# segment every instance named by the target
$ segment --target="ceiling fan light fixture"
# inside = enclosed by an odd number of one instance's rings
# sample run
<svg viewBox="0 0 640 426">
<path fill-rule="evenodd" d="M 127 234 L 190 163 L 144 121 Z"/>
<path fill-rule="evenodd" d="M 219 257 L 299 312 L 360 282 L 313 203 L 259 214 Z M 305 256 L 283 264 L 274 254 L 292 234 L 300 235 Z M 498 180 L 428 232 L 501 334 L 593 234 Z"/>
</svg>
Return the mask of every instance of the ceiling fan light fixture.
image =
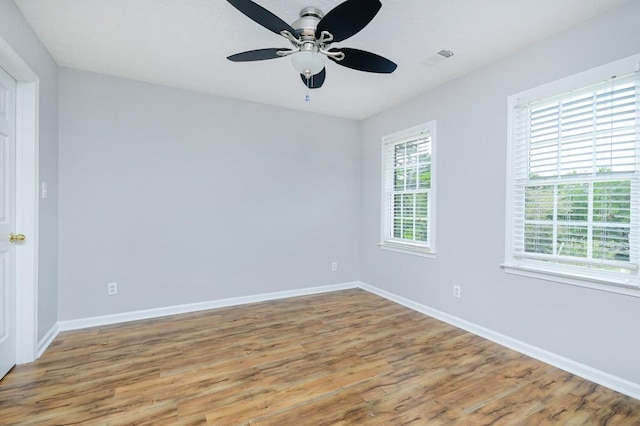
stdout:
<svg viewBox="0 0 640 426">
<path fill-rule="evenodd" d="M 305 76 L 307 79 L 314 75 L 319 74 L 325 66 L 325 56 L 318 52 L 311 50 L 302 50 L 291 55 L 294 68 L 301 74 Z"/>
</svg>

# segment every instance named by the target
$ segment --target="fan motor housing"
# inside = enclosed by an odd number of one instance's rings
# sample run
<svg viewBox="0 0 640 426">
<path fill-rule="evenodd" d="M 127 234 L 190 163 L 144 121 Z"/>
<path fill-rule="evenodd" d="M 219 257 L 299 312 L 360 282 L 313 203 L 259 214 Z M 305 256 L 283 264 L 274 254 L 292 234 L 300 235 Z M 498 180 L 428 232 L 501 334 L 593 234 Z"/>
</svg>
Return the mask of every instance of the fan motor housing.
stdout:
<svg viewBox="0 0 640 426">
<path fill-rule="evenodd" d="M 302 36 L 315 37 L 317 26 L 320 20 L 324 17 L 324 13 L 320 9 L 313 7 L 307 7 L 302 9 L 300 13 L 300 18 L 292 24 L 292 28 L 296 30 L 297 35 Z"/>
</svg>

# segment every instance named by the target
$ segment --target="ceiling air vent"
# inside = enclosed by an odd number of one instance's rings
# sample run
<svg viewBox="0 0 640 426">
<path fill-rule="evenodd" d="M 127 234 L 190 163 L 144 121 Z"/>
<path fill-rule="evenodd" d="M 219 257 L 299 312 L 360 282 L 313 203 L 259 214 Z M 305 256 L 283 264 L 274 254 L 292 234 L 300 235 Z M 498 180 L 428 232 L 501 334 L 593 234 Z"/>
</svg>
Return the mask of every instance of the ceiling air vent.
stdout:
<svg viewBox="0 0 640 426">
<path fill-rule="evenodd" d="M 450 50 L 444 49 L 440 51 L 431 55 L 425 59 L 422 63 L 427 66 L 434 66 L 439 63 L 453 56 L 455 54 Z"/>
</svg>

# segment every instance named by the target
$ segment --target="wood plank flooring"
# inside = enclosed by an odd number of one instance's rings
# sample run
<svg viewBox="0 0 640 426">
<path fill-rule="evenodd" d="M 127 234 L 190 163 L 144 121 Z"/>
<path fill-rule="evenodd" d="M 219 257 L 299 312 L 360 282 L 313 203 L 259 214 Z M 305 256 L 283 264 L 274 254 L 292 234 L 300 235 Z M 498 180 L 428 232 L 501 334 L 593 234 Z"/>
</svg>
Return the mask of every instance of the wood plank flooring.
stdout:
<svg viewBox="0 0 640 426">
<path fill-rule="evenodd" d="M 640 425 L 640 402 L 562 371 L 361 290 L 348 291 L 276 301 L 71 332 L 61 333 L 37 362 L 14 368 L 0 383 L 0 424 L 5 425 L 290 425 L 429 425 L 452 424 L 475 425 L 538 425 L 549 424 Z"/>
</svg>

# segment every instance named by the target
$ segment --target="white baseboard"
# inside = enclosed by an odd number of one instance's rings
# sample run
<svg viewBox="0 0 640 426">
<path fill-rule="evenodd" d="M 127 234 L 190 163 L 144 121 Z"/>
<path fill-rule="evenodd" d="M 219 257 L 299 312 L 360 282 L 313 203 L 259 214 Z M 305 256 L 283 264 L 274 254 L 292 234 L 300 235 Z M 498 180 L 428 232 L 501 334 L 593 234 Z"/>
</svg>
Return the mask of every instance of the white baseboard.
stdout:
<svg viewBox="0 0 640 426">
<path fill-rule="evenodd" d="M 59 331 L 67 331 L 120 323 L 154 318 L 166 316 L 241 305 L 274 300 L 317 294 L 357 288 L 358 282 L 351 282 L 324 286 L 278 292 L 203 302 L 158 308 L 117 314 L 85 318 L 73 320 L 61 321 L 57 324 Z"/>
<path fill-rule="evenodd" d="M 362 282 L 346 283 L 241 297 L 167 307 L 59 322 L 38 342 L 38 358 L 60 332 L 166 316 L 274 300 L 359 288 L 439 320 L 556 367 L 634 398 L 640 399 L 640 385 L 537 347 L 435 309 Z"/>
<path fill-rule="evenodd" d="M 45 335 L 38 343 L 37 350 L 36 359 L 40 357 L 50 345 L 52 341 L 56 338 L 60 331 L 58 322 L 45 334 Z"/>
<path fill-rule="evenodd" d="M 360 282 L 356 285 L 362 289 L 409 308 L 479 336 L 570 373 L 637 399 L 640 399 L 640 384 L 629 381 L 537 347 L 496 332 L 473 323 L 432 308 L 370 285 Z"/>
</svg>

